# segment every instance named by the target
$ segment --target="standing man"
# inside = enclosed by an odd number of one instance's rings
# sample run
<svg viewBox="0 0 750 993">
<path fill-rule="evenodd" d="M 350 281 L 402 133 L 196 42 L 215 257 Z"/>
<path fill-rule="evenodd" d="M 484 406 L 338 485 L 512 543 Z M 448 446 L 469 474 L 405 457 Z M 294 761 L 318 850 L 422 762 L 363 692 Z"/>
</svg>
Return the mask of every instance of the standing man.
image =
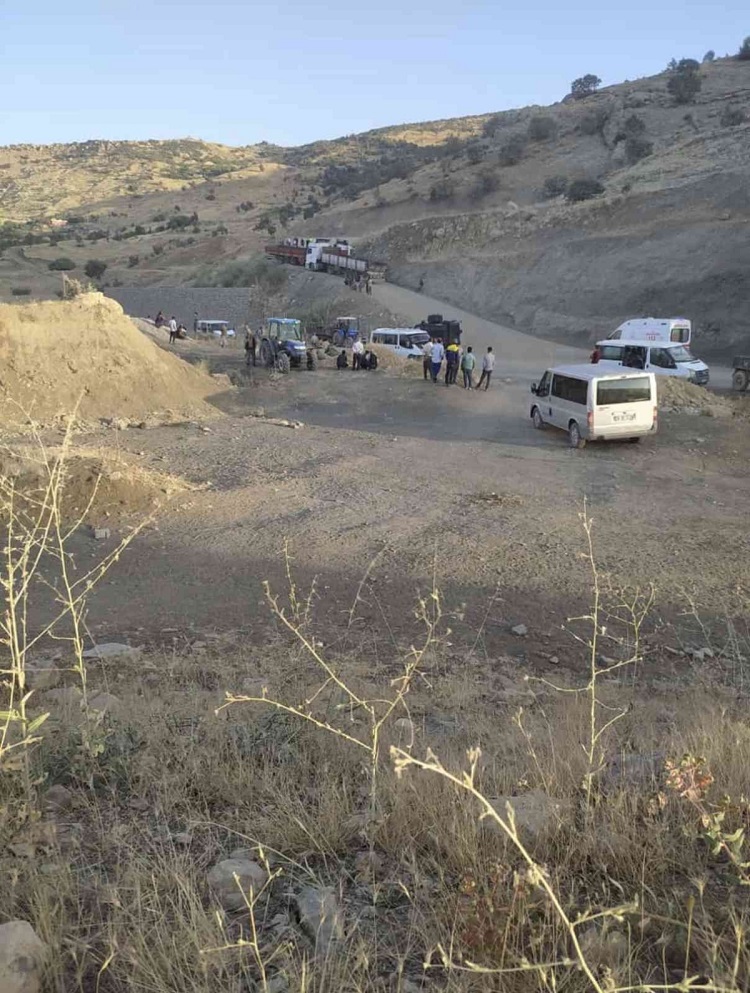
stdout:
<svg viewBox="0 0 750 993">
<path fill-rule="evenodd" d="M 431 359 L 433 347 L 433 342 L 430 338 L 425 344 L 422 349 L 423 353 L 423 371 L 424 381 L 431 377 Z"/>
<path fill-rule="evenodd" d="M 353 356 L 352 370 L 358 370 L 361 368 L 363 353 L 364 355 L 364 347 L 362 342 L 358 337 L 353 344 L 352 350 Z"/>
<path fill-rule="evenodd" d="M 171 344 L 174 341 L 177 335 L 178 325 L 174 314 L 169 321 L 169 339 Z"/>
<path fill-rule="evenodd" d="M 433 385 L 437 383 L 442 364 L 445 355 L 445 351 L 441 338 L 437 338 L 433 345 L 431 355 L 431 373 Z"/>
<path fill-rule="evenodd" d="M 446 369 L 445 380 L 446 386 L 452 385 L 456 382 L 459 362 L 459 345 L 455 342 L 451 342 L 446 349 Z"/>
<path fill-rule="evenodd" d="M 461 364 L 463 375 L 463 388 L 473 390 L 473 374 L 476 363 L 476 358 L 473 352 L 472 346 L 468 346 L 466 352 L 463 356 Z"/>
<path fill-rule="evenodd" d="M 495 366 L 495 356 L 492 347 L 488 346 L 487 352 L 483 358 L 481 375 L 477 388 L 479 390 L 484 382 L 485 392 L 489 387 L 492 373 Z"/>
<path fill-rule="evenodd" d="M 197 334 L 198 328 L 198 311 L 194 311 L 193 328 L 193 332 Z"/>
</svg>

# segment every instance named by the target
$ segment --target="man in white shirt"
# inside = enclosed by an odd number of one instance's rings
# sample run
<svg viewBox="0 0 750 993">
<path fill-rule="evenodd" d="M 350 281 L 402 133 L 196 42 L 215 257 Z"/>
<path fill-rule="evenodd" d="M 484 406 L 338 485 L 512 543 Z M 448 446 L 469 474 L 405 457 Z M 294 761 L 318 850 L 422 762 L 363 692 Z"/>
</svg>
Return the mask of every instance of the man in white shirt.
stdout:
<svg viewBox="0 0 750 993">
<path fill-rule="evenodd" d="M 484 382 L 485 392 L 488 388 L 495 365 L 495 357 L 491 345 L 487 350 L 482 362 L 482 372 L 477 388 L 479 390 Z"/>
<path fill-rule="evenodd" d="M 362 342 L 358 337 L 353 344 L 352 350 L 353 356 L 352 365 L 352 369 L 357 370 L 361 368 L 362 357 L 364 353 L 364 347 Z"/>
<path fill-rule="evenodd" d="M 431 375 L 431 357 L 433 348 L 433 344 L 432 340 L 428 340 L 423 347 L 423 372 L 424 380 L 427 380 Z"/>
<path fill-rule="evenodd" d="M 169 322 L 169 340 L 170 344 L 176 340 L 177 336 L 178 327 L 176 319 L 173 315 Z"/>
<path fill-rule="evenodd" d="M 431 373 L 433 383 L 437 383 L 438 378 L 445 354 L 445 350 L 441 339 L 437 338 L 433 344 L 431 355 Z"/>
</svg>

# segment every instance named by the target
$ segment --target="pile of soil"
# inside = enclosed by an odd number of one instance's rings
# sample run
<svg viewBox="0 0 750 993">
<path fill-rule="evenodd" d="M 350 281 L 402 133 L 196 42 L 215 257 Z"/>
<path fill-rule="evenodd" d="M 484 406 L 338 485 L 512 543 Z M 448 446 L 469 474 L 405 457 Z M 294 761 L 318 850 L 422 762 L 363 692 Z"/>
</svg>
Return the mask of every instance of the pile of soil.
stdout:
<svg viewBox="0 0 750 993">
<path fill-rule="evenodd" d="M 385 348 L 380 348 L 375 347 L 374 350 L 376 352 L 378 360 L 378 370 L 384 370 L 390 375 L 402 377 L 412 377 L 417 378 L 423 376 L 422 365 L 422 361 L 417 359 L 408 359 L 397 355 Z"/>
<path fill-rule="evenodd" d="M 0 305 L 0 391 L 3 424 L 20 427 L 30 419 L 41 424 L 52 424 L 56 418 L 73 410 L 80 399 L 79 418 L 92 420 L 104 417 L 127 417 L 144 420 L 163 408 L 195 418 L 214 414 L 204 399 L 218 389 L 209 375 L 159 348 L 136 328 L 116 302 L 98 293 L 87 293 L 69 301 L 44 301 L 20 305 Z"/>
<path fill-rule="evenodd" d="M 733 410 L 732 402 L 728 399 L 720 396 L 703 387 L 695 385 L 677 377 L 665 376 L 657 376 L 658 403 L 661 409 L 675 411 L 686 411 L 704 413 L 710 416 L 732 416 Z"/>
<path fill-rule="evenodd" d="M 94 525 L 140 520 L 189 487 L 185 481 L 137 465 L 123 457 L 95 449 L 76 449 L 66 456 L 61 497 L 62 515 L 67 522 L 80 521 Z M 0 454 L 0 475 L 4 497 L 13 489 L 15 508 L 33 515 L 45 495 L 49 480 L 48 466 L 52 466 L 60 454 L 60 450 L 46 450 L 42 458 L 39 449 L 28 447 Z"/>
</svg>

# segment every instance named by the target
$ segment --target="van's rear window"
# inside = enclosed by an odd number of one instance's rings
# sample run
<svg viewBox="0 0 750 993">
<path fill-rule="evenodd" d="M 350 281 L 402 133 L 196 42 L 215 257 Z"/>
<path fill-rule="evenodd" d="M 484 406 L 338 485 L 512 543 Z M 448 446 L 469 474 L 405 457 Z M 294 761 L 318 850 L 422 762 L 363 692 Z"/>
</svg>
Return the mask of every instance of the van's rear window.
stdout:
<svg viewBox="0 0 750 993">
<path fill-rule="evenodd" d="M 605 380 L 597 382 L 597 406 L 628 403 L 651 400 L 651 381 L 649 377 L 630 377 L 616 380 Z"/>
</svg>

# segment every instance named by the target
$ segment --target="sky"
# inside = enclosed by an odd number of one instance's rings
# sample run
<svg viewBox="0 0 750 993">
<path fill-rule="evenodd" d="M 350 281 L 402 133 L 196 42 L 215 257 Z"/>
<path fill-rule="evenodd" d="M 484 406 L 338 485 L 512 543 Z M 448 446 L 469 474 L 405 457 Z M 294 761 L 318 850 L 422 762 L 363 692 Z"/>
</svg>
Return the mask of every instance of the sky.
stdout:
<svg viewBox="0 0 750 993">
<path fill-rule="evenodd" d="M 748 0 L 629 0 L 612 5 L 611 0 L 518 0 L 513 5 L 502 0 L 309 0 L 251 0 L 247 2 L 175 0 L 53 0 L 0 0 L 0 144 L 71 142 L 94 138 L 117 139 L 196 137 L 237 146 L 265 140 L 289 146 L 393 124 L 468 115 L 560 100 L 575 77 L 594 72 L 607 84 L 661 72 L 672 57 L 702 57 L 709 48 L 721 55 L 735 52 L 750 29 Z"/>
</svg>

